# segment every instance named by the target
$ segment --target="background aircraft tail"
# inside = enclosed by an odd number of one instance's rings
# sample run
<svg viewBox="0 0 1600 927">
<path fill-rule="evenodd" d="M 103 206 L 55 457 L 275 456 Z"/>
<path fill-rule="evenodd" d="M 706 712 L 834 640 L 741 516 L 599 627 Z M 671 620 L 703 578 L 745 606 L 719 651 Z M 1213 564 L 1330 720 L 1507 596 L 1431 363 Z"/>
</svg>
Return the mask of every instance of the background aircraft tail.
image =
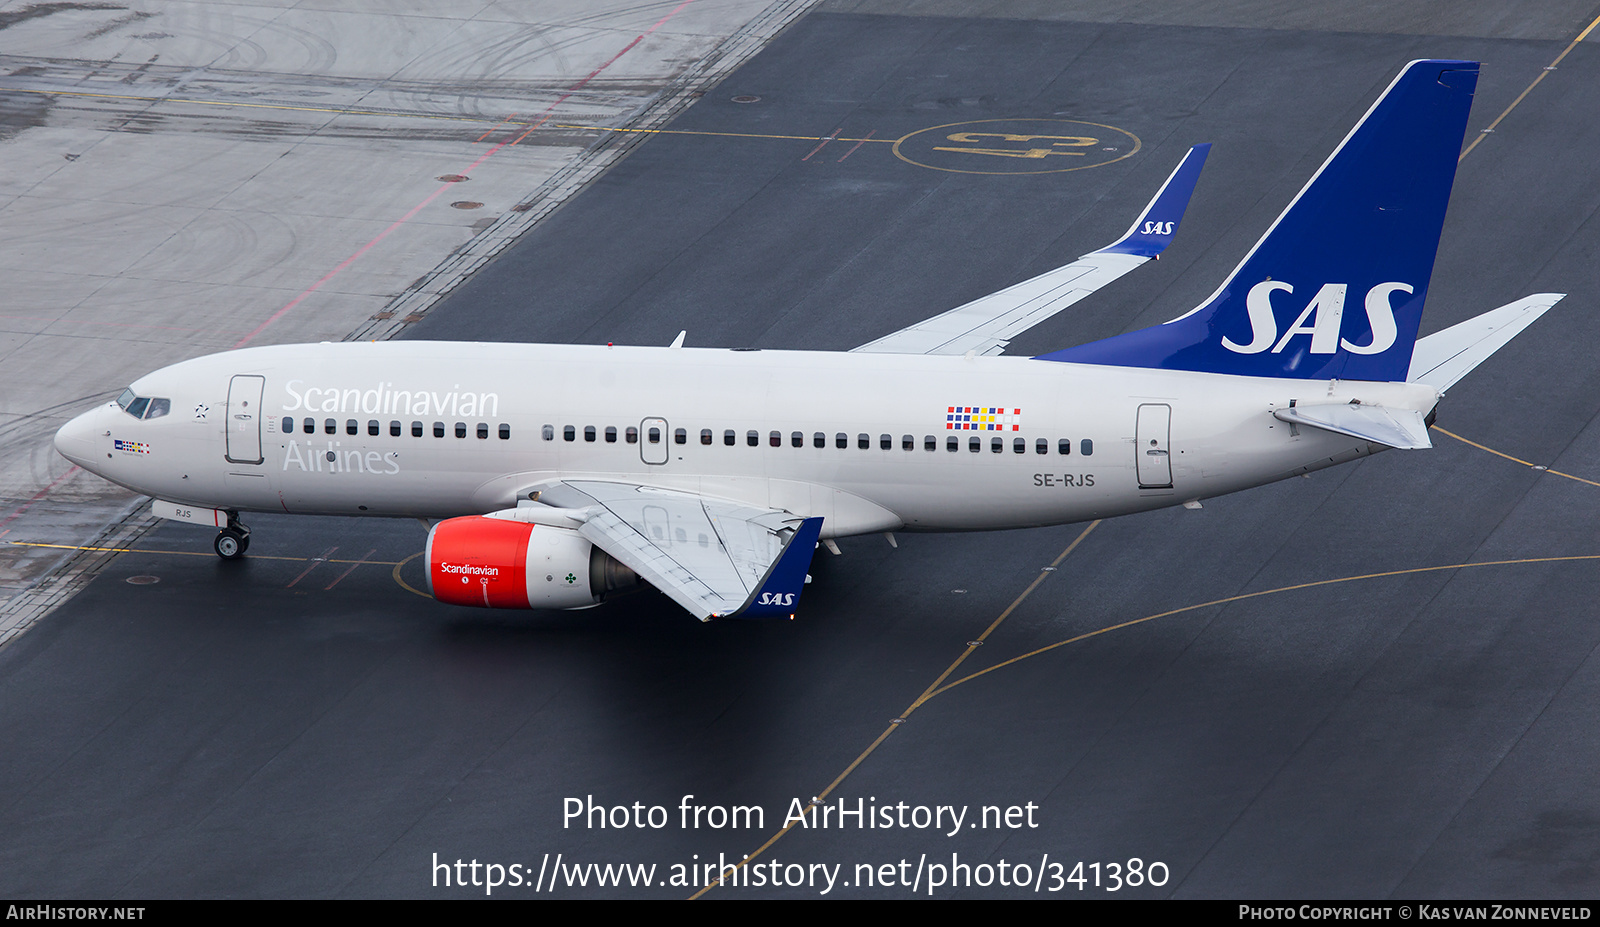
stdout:
<svg viewBox="0 0 1600 927">
<path fill-rule="evenodd" d="M 1420 59 L 1409 63 L 1213 295 L 1189 313 L 1164 324 L 1041 356 L 1043 360 L 1212 372 L 1248 376 L 1385 381 L 1406 380 L 1478 74 L 1477 62 Z"/>
</svg>

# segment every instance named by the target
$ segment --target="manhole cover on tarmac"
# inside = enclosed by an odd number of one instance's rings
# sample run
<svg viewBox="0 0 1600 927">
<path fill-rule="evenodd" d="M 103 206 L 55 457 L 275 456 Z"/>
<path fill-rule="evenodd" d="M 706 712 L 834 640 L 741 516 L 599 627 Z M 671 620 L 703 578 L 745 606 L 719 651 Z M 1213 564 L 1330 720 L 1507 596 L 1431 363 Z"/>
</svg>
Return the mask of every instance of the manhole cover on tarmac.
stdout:
<svg viewBox="0 0 1600 927">
<path fill-rule="evenodd" d="M 152 575 L 136 575 L 129 577 L 125 582 L 136 585 L 145 585 L 154 584 L 159 582 L 159 577 Z"/>
<path fill-rule="evenodd" d="M 436 179 L 443 182 L 452 183 L 468 181 L 469 177 L 465 175 L 455 174 L 448 174 L 437 177 Z"/>
<path fill-rule="evenodd" d="M 484 203 L 475 201 L 457 201 L 451 203 L 452 208 L 467 210 L 482 208 Z"/>
<path fill-rule="evenodd" d="M 749 104 L 759 102 L 761 97 L 753 95 L 736 95 L 731 98 L 731 102 L 742 104 Z"/>
</svg>

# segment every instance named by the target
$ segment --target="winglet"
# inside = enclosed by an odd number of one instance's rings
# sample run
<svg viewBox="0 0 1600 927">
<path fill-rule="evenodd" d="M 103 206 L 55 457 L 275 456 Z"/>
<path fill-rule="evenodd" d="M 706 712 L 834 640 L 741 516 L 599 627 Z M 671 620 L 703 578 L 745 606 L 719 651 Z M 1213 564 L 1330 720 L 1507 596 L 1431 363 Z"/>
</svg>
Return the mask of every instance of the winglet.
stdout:
<svg viewBox="0 0 1600 927">
<path fill-rule="evenodd" d="M 721 617 L 764 618 L 770 617 L 793 618 L 806 578 L 806 572 L 814 554 L 823 521 L 822 517 L 811 517 L 803 521 L 777 559 L 768 570 L 761 583 L 738 611 Z"/>
<path fill-rule="evenodd" d="M 1155 258 L 1171 243 L 1182 219 L 1211 146 L 1206 143 L 1193 146 L 1122 238 L 1100 250 L 1099 253 L 1116 253 Z"/>
</svg>

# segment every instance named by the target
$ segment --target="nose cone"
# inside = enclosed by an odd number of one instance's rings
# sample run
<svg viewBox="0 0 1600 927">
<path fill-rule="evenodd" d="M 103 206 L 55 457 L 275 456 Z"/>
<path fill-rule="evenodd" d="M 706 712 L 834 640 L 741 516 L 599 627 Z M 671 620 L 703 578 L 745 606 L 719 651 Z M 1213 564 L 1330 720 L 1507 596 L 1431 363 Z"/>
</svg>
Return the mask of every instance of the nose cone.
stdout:
<svg viewBox="0 0 1600 927">
<path fill-rule="evenodd" d="M 102 410 L 96 409 L 84 413 L 71 420 L 57 432 L 54 441 L 56 449 L 63 457 L 84 468 L 93 470 L 97 431 L 96 423 Z"/>
</svg>

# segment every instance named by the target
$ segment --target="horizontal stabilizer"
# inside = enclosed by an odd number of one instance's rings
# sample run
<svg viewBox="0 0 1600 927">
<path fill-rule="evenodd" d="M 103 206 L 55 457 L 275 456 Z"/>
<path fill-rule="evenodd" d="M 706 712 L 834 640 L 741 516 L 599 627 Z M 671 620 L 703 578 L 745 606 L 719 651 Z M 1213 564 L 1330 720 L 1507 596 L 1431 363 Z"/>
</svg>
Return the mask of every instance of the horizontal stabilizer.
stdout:
<svg viewBox="0 0 1600 927">
<path fill-rule="evenodd" d="M 1396 449 L 1426 449 L 1432 447 L 1423 413 L 1415 410 L 1390 408 L 1353 402 L 1344 404 L 1300 405 L 1274 410 L 1274 418 L 1291 424 L 1307 426 L 1357 438 Z"/>
<path fill-rule="evenodd" d="M 1126 233 L 1116 241 L 1073 262 L 885 336 L 852 350 L 869 353 L 953 355 L 993 355 L 1002 353 L 1011 338 L 1043 322 L 1135 268 L 1155 258 L 1170 244 L 1179 226 L 1210 148 L 1208 144 L 1193 146 Z"/>
<path fill-rule="evenodd" d="M 1415 346 L 1407 380 L 1434 386 L 1442 394 L 1563 298 L 1565 294 L 1544 293 L 1533 295 L 1493 310 L 1418 340 Z"/>
</svg>

